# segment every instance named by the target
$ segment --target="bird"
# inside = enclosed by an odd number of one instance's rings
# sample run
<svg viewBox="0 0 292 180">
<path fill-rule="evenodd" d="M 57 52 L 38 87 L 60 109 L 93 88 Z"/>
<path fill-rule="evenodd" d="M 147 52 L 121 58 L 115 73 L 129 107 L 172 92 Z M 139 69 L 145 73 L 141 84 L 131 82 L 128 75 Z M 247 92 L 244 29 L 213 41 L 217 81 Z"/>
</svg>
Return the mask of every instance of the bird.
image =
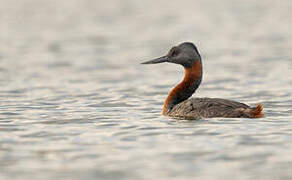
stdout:
<svg viewBox="0 0 292 180">
<path fill-rule="evenodd" d="M 164 103 L 162 110 L 162 115 L 173 117 L 189 119 L 216 118 L 260 118 L 264 116 L 263 112 L 263 107 L 260 102 L 255 107 L 251 107 L 243 103 L 225 99 L 217 98 L 190 98 L 195 92 L 201 84 L 203 72 L 201 56 L 196 46 L 191 42 L 184 42 L 180 44 L 171 48 L 166 55 L 141 63 L 142 64 L 172 63 L 184 66 L 184 71 L 185 71 L 183 80 L 171 90 L 169 94 Z"/>
</svg>

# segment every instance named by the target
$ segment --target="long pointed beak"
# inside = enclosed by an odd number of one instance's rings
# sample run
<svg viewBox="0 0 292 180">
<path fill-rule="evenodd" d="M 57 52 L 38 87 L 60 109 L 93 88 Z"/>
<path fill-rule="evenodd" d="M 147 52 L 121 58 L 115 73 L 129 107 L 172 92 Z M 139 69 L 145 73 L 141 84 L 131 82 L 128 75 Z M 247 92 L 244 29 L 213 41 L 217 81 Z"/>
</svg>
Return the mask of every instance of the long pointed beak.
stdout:
<svg viewBox="0 0 292 180">
<path fill-rule="evenodd" d="M 167 56 L 163 56 L 159 58 L 158 58 L 148 61 L 141 63 L 142 64 L 155 64 L 159 63 L 168 62 L 169 58 Z"/>
</svg>

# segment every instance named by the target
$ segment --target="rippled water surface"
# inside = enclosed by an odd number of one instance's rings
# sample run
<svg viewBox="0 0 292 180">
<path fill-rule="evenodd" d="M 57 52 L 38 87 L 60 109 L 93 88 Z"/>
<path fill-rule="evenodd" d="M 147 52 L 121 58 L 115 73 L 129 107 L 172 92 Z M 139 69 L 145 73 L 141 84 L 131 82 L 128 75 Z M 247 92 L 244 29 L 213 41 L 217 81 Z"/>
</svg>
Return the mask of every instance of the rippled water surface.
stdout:
<svg viewBox="0 0 292 180">
<path fill-rule="evenodd" d="M 132 0 L 118 1 L 74 1 L 2 0 L 0 10 L 0 179 L 174 179 L 292 179 L 292 153 L 292 75 L 292 26 L 291 1 L 233 1 L 229 0 L 221 1 L 210 0 L 170 2 L 165 0 L 141 2 Z M 263 103 L 265 117 L 260 119 L 229 119 L 219 118 L 188 121 L 171 119 L 160 115 L 162 104 L 171 88 L 181 80 L 183 73 L 182 67 L 171 64 L 165 64 L 142 66 L 140 62 L 165 54 L 170 47 L 184 41 L 192 41 L 198 46 L 203 58 L 204 75 L 202 84 L 194 97 L 217 97 L 231 99 L 253 105 L 259 102 Z"/>
</svg>

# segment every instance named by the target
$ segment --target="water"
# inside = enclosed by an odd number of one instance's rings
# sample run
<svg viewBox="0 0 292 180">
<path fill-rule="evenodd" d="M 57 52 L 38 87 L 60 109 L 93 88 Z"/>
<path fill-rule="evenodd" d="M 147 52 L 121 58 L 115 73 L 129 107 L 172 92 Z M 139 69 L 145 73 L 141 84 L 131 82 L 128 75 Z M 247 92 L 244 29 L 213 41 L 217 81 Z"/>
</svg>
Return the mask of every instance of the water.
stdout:
<svg viewBox="0 0 292 180">
<path fill-rule="evenodd" d="M 291 117 L 292 93 L 292 60 L 291 1 L 219 1 L 188 1 L 172 2 L 164 0 L 143 2 L 131 0 L 125 1 L 40 1 L 36 0 L 16 1 L 2 1 L 0 12 L 0 179 L 171 179 L 271 179 L 291 179 L 292 153 L 292 122 Z M 180 81 L 183 75 L 182 68 L 172 64 L 142 65 L 138 63 L 163 55 L 170 47 L 184 41 L 192 41 L 198 46 L 203 58 L 204 71 L 203 84 L 194 96 L 203 97 L 218 97 L 236 100 L 252 105 L 261 102 L 264 107 L 265 118 L 257 119 L 226 119 L 218 118 L 193 121 L 180 121 L 161 116 L 160 113 L 163 102 L 171 88 Z"/>
</svg>

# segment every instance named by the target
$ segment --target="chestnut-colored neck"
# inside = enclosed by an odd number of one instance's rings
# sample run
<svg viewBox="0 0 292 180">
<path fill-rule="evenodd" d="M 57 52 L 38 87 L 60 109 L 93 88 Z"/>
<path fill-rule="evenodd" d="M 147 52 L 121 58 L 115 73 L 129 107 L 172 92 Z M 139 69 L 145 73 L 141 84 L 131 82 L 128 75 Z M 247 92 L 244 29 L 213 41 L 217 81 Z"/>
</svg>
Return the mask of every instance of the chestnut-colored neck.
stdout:
<svg viewBox="0 0 292 180">
<path fill-rule="evenodd" d="M 202 67 L 201 60 L 195 60 L 191 67 L 185 67 L 185 74 L 184 78 L 181 83 L 180 83 L 173 89 L 171 91 L 166 99 L 163 107 L 162 114 L 166 114 L 177 104 L 187 99 L 192 96 L 192 95 L 200 85 L 202 77 Z"/>
</svg>

